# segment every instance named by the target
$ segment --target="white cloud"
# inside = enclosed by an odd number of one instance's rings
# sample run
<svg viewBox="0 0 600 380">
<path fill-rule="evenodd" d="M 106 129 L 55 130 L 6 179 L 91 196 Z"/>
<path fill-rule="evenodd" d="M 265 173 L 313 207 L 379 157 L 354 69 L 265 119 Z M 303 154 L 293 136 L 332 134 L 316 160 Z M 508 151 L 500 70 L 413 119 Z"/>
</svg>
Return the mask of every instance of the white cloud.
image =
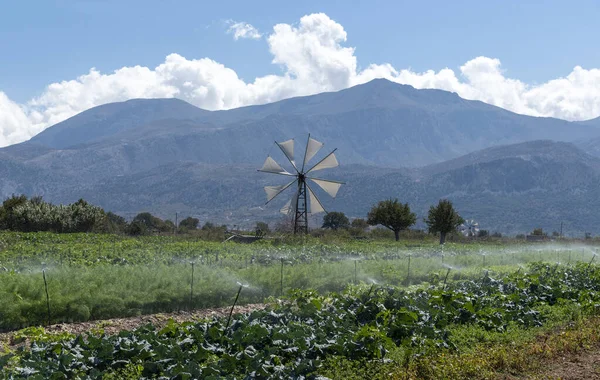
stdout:
<svg viewBox="0 0 600 380">
<path fill-rule="evenodd" d="M 311 14 L 301 18 L 297 25 L 277 24 L 266 39 L 273 63 L 281 67 L 283 73 L 255 78 L 253 82 L 244 82 L 234 70 L 209 58 L 189 59 L 177 54 L 169 54 L 163 63 L 154 68 L 137 66 L 118 69 L 111 73 L 101 73 L 94 69 L 76 79 L 50 84 L 40 96 L 19 106 L 0 91 L 0 146 L 24 141 L 47 127 L 94 106 L 106 103 L 136 98 L 178 97 L 202 108 L 213 110 L 233 108 L 246 105 L 267 103 L 289 97 L 338 90 L 379 78 L 383 78 L 420 88 L 433 88 L 456 92 L 464 98 L 484 101 L 519 113 L 538 116 L 549 116 L 572 120 L 589 119 L 600 115 L 600 69 L 587 69 L 577 66 L 568 75 L 537 85 L 530 85 L 506 76 L 502 70 L 500 60 L 486 57 L 477 57 L 465 63 L 457 72 L 448 68 L 437 71 L 414 72 L 408 69 L 397 69 L 389 64 L 372 64 L 363 69 L 358 68 L 354 48 L 344 46 L 347 36 L 343 27 L 324 14 Z"/>
<path fill-rule="evenodd" d="M 235 22 L 230 20 L 226 23 L 230 25 L 227 32 L 233 35 L 234 40 L 243 39 L 261 39 L 262 35 L 255 27 L 248 23 L 242 22 Z"/>
</svg>

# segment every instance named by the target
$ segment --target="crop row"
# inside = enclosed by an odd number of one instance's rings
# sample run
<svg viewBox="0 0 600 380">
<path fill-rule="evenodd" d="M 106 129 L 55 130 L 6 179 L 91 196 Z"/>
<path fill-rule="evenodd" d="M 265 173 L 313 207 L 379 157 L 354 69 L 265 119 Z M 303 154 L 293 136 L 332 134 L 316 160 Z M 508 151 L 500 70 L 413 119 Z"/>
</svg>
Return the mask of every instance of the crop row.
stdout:
<svg viewBox="0 0 600 380">
<path fill-rule="evenodd" d="M 600 270 L 598 266 L 583 263 L 575 266 L 532 264 L 526 272 L 522 270 L 497 278 L 485 275 L 477 279 L 458 281 L 446 281 L 442 284 L 414 290 L 375 286 L 350 287 L 347 291 L 324 296 L 312 291 L 295 291 L 287 302 L 275 304 L 267 309 L 237 316 L 231 323 L 225 319 L 214 319 L 195 323 L 171 324 L 159 330 L 149 325 L 134 331 L 111 336 L 90 334 L 56 341 L 48 340 L 35 342 L 29 349 L 15 351 L 0 357 L 0 365 L 7 377 L 36 379 L 53 378 L 100 378 L 123 370 L 139 377 L 196 378 L 235 378 L 258 377 L 297 378 L 318 376 L 327 358 L 345 358 L 351 360 L 386 360 L 391 351 L 401 349 L 409 358 L 435 350 L 454 350 L 449 327 L 457 325 L 477 325 L 486 330 L 503 331 L 512 325 L 528 328 L 542 325 L 545 320 L 540 308 L 571 302 L 576 303 L 586 312 L 595 313 L 600 297 Z"/>
</svg>

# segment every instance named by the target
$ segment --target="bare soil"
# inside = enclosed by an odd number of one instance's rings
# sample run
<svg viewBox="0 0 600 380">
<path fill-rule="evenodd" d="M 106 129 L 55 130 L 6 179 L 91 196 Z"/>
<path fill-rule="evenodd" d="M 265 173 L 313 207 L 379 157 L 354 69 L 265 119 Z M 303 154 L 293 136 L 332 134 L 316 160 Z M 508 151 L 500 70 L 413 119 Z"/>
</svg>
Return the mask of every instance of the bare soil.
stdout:
<svg viewBox="0 0 600 380">
<path fill-rule="evenodd" d="M 540 374 L 535 378 L 542 379 L 555 379 L 568 380 L 591 379 L 600 379 L 600 345 L 589 350 L 566 356 L 555 358 L 552 362 L 548 362 Z"/>
<path fill-rule="evenodd" d="M 223 317 L 228 315 L 232 307 L 222 307 L 197 310 L 186 312 L 185 311 L 170 313 L 147 315 L 134 317 L 110 319 L 106 320 L 74 323 L 64 323 L 52 325 L 45 327 L 46 331 L 52 333 L 61 333 L 66 332 L 74 334 L 82 334 L 100 328 L 108 335 L 112 335 L 124 330 L 132 330 L 144 325 L 151 323 L 158 327 L 162 327 L 170 320 L 177 322 L 196 321 L 202 319 L 216 317 Z M 249 312 L 256 310 L 264 309 L 268 304 L 249 304 L 243 305 L 235 306 L 233 313 L 237 314 Z M 0 333 L 0 344 L 5 343 L 11 348 L 16 348 L 24 343 L 16 344 L 13 339 L 15 332 Z"/>
</svg>

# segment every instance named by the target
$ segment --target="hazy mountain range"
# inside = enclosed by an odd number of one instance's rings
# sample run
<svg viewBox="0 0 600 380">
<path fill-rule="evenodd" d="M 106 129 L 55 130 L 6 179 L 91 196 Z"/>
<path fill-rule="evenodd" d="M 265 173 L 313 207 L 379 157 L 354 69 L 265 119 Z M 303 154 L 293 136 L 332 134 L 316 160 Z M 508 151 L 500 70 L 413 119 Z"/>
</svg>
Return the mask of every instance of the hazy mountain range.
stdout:
<svg viewBox="0 0 600 380">
<path fill-rule="evenodd" d="M 125 215 L 147 210 L 166 216 L 179 212 L 230 224 L 251 223 L 257 219 L 274 220 L 284 198 L 265 208 L 262 185 L 281 184 L 284 179 L 256 172 L 269 153 L 283 165 L 285 159 L 273 143 L 294 137 L 298 146 L 303 146 L 308 133 L 326 144 L 319 157 L 337 146 L 341 168 L 323 172 L 323 177 L 347 181 L 333 203 L 323 197 L 325 205 L 353 216 L 364 216 L 372 204 L 387 197 L 397 197 L 412 204 L 422 220 L 428 206 L 444 196 L 454 201 L 464 217 L 477 219 L 484 229 L 511 233 L 531 231 L 535 226 L 557 231 L 563 221 L 565 232 L 581 234 L 585 231 L 600 232 L 600 217 L 593 211 L 600 198 L 600 118 L 578 123 L 549 118 L 523 116 L 481 102 L 462 99 L 455 94 L 438 90 L 420 90 L 383 80 L 375 80 L 366 84 L 340 91 L 284 100 L 275 103 L 223 111 L 205 111 L 177 99 L 140 99 L 95 107 L 47 129 L 27 142 L 0 149 L 0 196 L 5 197 L 13 193 L 37 194 L 56 202 L 71 202 L 81 197 Z"/>
</svg>

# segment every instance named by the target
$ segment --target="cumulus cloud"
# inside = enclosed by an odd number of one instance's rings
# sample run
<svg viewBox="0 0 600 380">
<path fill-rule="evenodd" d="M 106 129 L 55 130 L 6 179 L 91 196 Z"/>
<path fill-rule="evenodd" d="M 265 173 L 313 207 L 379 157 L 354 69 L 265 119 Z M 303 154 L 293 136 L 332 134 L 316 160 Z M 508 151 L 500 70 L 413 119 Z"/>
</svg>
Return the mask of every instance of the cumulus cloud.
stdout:
<svg viewBox="0 0 600 380">
<path fill-rule="evenodd" d="M 571 120 L 589 119 L 600 115 L 600 69 L 585 69 L 578 66 L 565 76 L 537 85 L 530 85 L 506 76 L 498 58 L 477 57 L 467 62 L 456 71 L 446 68 L 439 71 L 414 72 L 408 69 L 397 69 L 387 63 L 370 65 L 359 69 L 353 47 L 344 46 L 347 36 L 344 27 L 324 14 L 304 15 L 296 25 L 276 24 L 266 39 L 273 63 L 281 68 L 281 74 L 261 76 L 248 83 L 239 78 L 235 70 L 209 58 L 190 59 L 177 54 L 169 54 L 163 63 L 153 68 L 138 66 L 121 68 L 110 73 L 102 73 L 93 68 L 87 73 L 72 80 L 49 84 L 40 96 L 20 105 L 10 100 L 4 93 L 0 92 L 0 147 L 26 140 L 47 127 L 94 106 L 134 98 L 177 97 L 202 108 L 213 110 L 226 109 L 255 104 L 262 104 L 290 97 L 339 90 L 378 78 L 386 78 L 392 81 L 420 88 L 440 89 L 455 92 L 464 98 L 483 101 L 519 113 L 537 116 L 548 116 Z"/>
<path fill-rule="evenodd" d="M 229 25 L 227 32 L 233 35 L 234 40 L 243 39 L 261 39 L 262 35 L 254 26 L 248 23 L 244 22 L 235 22 L 231 20 L 227 22 Z"/>
</svg>

